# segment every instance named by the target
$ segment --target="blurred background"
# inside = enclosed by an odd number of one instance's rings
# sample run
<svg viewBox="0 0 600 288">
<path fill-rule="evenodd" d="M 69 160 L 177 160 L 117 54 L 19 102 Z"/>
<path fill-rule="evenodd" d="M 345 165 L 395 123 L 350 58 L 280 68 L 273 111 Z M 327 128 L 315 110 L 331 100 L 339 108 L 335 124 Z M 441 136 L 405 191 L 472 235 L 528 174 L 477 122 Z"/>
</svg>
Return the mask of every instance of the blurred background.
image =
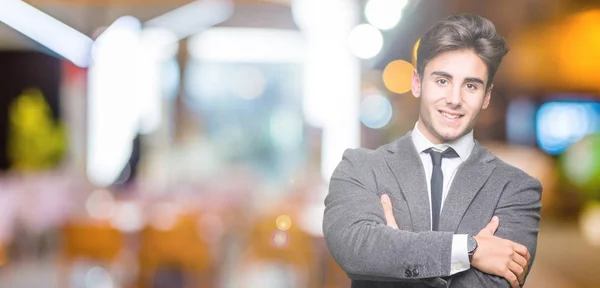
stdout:
<svg viewBox="0 0 600 288">
<path fill-rule="evenodd" d="M 544 186 L 542 217 L 536 262 L 525 287 L 599 287 L 600 251 L 600 2 L 593 0 L 313 0 L 0 0 L 0 231 L 0 287 L 349 287 L 349 281 L 328 253 L 320 228 L 329 178 L 346 148 L 374 148 L 397 139 L 415 126 L 419 104 L 409 91 L 419 36 L 443 17 L 458 13 L 477 13 L 492 20 L 512 47 L 496 77 L 491 106 L 481 114 L 474 136 L 498 157 L 539 179 Z"/>
</svg>

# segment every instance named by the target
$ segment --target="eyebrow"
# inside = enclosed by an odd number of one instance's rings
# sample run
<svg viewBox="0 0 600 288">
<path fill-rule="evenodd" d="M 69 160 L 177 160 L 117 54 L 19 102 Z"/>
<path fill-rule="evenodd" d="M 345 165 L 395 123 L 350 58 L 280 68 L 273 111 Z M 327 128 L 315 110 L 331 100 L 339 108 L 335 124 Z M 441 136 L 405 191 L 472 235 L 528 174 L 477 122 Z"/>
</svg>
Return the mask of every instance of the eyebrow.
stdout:
<svg viewBox="0 0 600 288">
<path fill-rule="evenodd" d="M 450 74 L 446 72 L 442 71 L 434 71 L 430 74 L 448 78 L 453 80 L 453 76 Z M 482 79 L 475 77 L 467 77 L 464 82 L 474 82 L 482 84 L 480 85 L 485 85 L 485 83 Z"/>
</svg>

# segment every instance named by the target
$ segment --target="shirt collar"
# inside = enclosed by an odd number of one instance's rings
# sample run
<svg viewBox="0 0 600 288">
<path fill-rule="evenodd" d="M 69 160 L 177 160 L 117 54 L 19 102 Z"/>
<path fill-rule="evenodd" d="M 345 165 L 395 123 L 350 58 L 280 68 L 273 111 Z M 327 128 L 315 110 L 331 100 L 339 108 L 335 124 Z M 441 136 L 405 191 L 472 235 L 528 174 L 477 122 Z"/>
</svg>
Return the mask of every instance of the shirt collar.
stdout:
<svg viewBox="0 0 600 288">
<path fill-rule="evenodd" d="M 441 144 L 434 144 L 421 133 L 418 128 L 418 121 L 411 134 L 413 142 L 418 152 L 421 153 L 425 150 L 432 147 L 440 151 L 444 151 L 449 147 L 453 148 L 457 153 L 463 163 L 469 157 L 474 147 L 474 143 L 473 130 L 461 137 L 455 140 Z"/>
</svg>

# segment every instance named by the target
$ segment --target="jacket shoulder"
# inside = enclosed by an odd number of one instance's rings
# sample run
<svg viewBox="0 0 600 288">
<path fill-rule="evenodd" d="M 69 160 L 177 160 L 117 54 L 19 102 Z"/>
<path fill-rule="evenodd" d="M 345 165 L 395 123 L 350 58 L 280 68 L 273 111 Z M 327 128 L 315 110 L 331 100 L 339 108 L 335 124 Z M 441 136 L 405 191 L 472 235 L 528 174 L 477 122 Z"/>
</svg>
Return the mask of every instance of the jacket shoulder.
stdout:
<svg viewBox="0 0 600 288">
<path fill-rule="evenodd" d="M 390 154 L 389 149 L 390 151 L 391 145 L 394 143 L 390 143 L 381 146 L 375 149 L 361 148 L 356 148 L 346 149 L 343 154 L 342 161 L 348 161 L 353 164 L 363 165 L 366 164 L 371 163 L 378 160 L 386 155 Z"/>
<path fill-rule="evenodd" d="M 496 165 L 496 169 L 498 173 L 512 182 L 523 183 L 532 183 L 537 186 L 541 186 L 540 181 L 526 172 L 519 168 L 510 164 L 505 162 L 499 158 L 495 157 L 494 161 Z"/>
</svg>

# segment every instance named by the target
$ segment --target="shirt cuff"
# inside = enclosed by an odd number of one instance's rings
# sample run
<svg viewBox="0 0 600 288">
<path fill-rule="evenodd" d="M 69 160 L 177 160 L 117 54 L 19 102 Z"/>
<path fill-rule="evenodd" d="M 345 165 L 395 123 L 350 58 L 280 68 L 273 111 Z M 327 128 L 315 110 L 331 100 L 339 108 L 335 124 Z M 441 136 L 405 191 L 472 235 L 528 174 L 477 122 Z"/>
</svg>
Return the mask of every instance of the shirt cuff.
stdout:
<svg viewBox="0 0 600 288">
<path fill-rule="evenodd" d="M 451 275 L 468 270 L 470 267 L 470 263 L 468 255 L 468 249 L 467 251 L 468 244 L 467 240 L 468 236 L 467 234 L 455 234 L 453 236 L 451 256 L 451 264 L 450 275 Z"/>
</svg>

